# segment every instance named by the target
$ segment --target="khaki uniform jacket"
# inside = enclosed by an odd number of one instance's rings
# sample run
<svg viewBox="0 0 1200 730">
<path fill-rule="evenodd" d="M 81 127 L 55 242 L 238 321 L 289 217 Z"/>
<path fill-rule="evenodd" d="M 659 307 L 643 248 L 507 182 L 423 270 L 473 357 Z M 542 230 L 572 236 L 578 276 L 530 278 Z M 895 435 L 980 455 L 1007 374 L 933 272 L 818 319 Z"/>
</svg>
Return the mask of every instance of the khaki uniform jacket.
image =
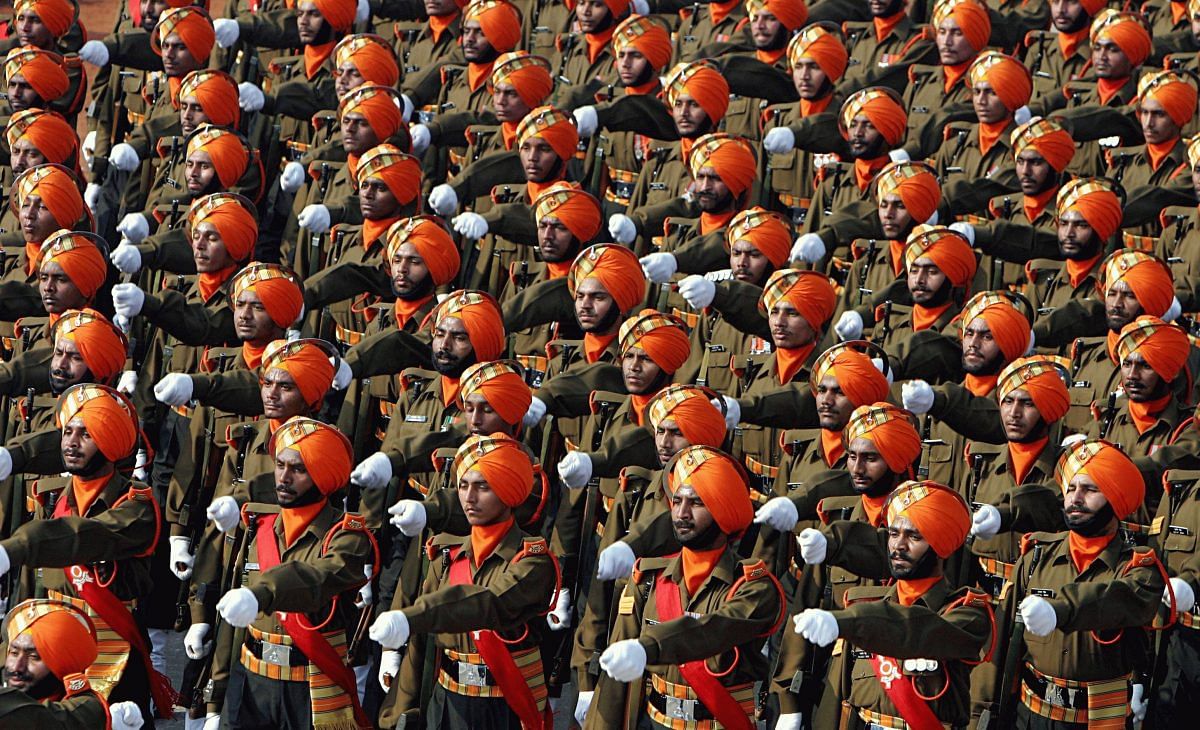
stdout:
<svg viewBox="0 0 1200 730">
<path fill-rule="evenodd" d="M 935 63 L 937 58 L 936 47 L 931 36 L 925 28 L 908 17 L 903 17 L 884 39 L 878 41 L 873 21 L 846 22 L 842 24 L 846 47 L 849 52 L 849 63 L 838 87 L 848 94 L 868 86 L 885 85 L 903 94 L 908 82 L 907 71 L 915 63 Z"/>
<path fill-rule="evenodd" d="M 1026 49 L 1023 63 L 1031 72 L 1033 79 L 1033 99 L 1058 91 L 1067 83 L 1078 80 L 1090 66 L 1091 60 L 1090 44 L 1086 39 L 1081 42 L 1070 57 L 1064 57 L 1058 41 L 1057 31 L 1035 30 L 1028 33 L 1025 38 Z"/>
<path fill-rule="evenodd" d="M 109 717 L 106 706 L 90 688 L 59 701 L 39 702 L 15 687 L 0 688 L 0 725 L 16 728 L 28 728 L 32 730 L 93 730 L 106 727 Z"/>
<path fill-rule="evenodd" d="M 1009 125 L 986 153 L 981 150 L 979 125 L 973 123 L 957 122 L 946 125 L 944 139 L 934 157 L 934 165 L 942 182 L 943 198 L 943 209 L 948 206 L 952 215 L 975 214 L 986 214 L 988 201 L 995 196 L 1019 191 L 1013 154 L 1010 146 L 1009 135 L 1014 126 L 1011 121 Z"/>
<path fill-rule="evenodd" d="M 904 98 L 904 106 L 908 110 L 905 148 L 912 159 L 923 159 L 933 156 L 945 138 L 943 130 L 946 122 L 953 120 L 972 122 L 975 118 L 971 101 L 972 93 L 965 75 L 956 81 L 949 91 L 945 90 L 946 74 L 942 65 L 914 65 L 908 70 L 909 82 Z"/>
</svg>

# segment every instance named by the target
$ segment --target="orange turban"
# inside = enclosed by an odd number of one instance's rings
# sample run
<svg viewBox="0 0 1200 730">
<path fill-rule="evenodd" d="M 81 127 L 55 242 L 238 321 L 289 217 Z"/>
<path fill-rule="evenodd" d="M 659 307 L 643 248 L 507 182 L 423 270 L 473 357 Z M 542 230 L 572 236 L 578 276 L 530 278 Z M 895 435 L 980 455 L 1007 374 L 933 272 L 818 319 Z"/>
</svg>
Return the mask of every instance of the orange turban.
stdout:
<svg viewBox="0 0 1200 730">
<path fill-rule="evenodd" d="M 670 34 L 663 24 L 649 16 L 635 16 L 623 20 L 616 28 L 612 37 L 612 54 L 616 58 L 624 47 L 631 47 L 641 53 L 656 72 L 660 71 L 670 62 L 673 50 Z"/>
<path fill-rule="evenodd" d="M 37 15 L 53 36 L 57 38 L 63 36 L 76 20 L 76 8 L 66 0 L 20 0 L 14 5 L 13 18 L 18 17 L 26 12 Z"/>
<path fill-rule="evenodd" d="M 151 35 L 151 47 L 154 52 L 161 55 L 160 45 L 163 40 L 177 34 L 195 59 L 202 62 L 208 59 L 215 41 L 215 35 L 212 21 L 205 9 L 195 6 L 167 9 L 163 12 Z"/>
<path fill-rule="evenodd" d="M 947 18 L 954 21 L 974 50 L 980 51 L 986 47 L 991 33 L 991 23 L 987 8 L 974 0 L 942 0 L 934 9 L 932 25 L 937 29 Z"/>
<path fill-rule="evenodd" d="M 677 318 L 651 309 L 644 309 L 636 315 L 623 322 L 619 330 L 618 342 L 622 357 L 629 350 L 636 347 L 641 349 L 666 373 L 673 374 L 686 362 L 690 354 L 690 341 L 685 324 Z"/>
<path fill-rule="evenodd" d="M 262 357 L 261 372 L 265 374 L 270 370 L 277 369 L 287 372 L 292 378 L 305 401 L 312 409 L 317 410 L 332 385 L 335 373 L 334 366 L 330 359 L 334 349 L 330 344 L 318 339 L 301 339 L 293 341 L 276 340 L 267 345 Z M 270 281 L 282 281 L 278 278 Z"/>
<path fill-rule="evenodd" d="M 138 417 L 133 405 L 126 397 L 108 386 L 88 383 L 73 386 L 60 396 L 57 415 L 57 424 L 60 429 L 64 428 L 76 417 L 82 418 L 84 427 L 108 462 L 117 462 L 133 454 L 139 437 Z"/>
<path fill-rule="evenodd" d="M 712 392 L 700 387 L 691 385 L 671 385 L 658 393 L 647 407 L 647 419 L 652 429 L 664 420 L 673 419 L 690 445 L 702 445 L 720 448 L 725 439 L 727 430 L 723 414 L 710 400 L 713 396 Z"/>
<path fill-rule="evenodd" d="M 704 445 L 692 445 L 680 451 L 673 460 L 673 464 L 667 476 L 669 493 L 673 493 L 682 486 L 691 486 L 712 515 L 716 523 L 726 535 L 736 535 L 745 530 L 753 518 L 753 513 L 745 471 L 732 457 L 716 448 Z"/>
<path fill-rule="evenodd" d="M 812 58 L 825 74 L 831 83 L 835 83 L 840 79 L 848 64 L 848 52 L 837 34 L 821 24 L 814 24 L 805 28 L 799 33 L 792 37 L 788 47 L 788 56 L 789 64 L 794 67 L 801 58 Z"/>
<path fill-rule="evenodd" d="M 203 151 L 209 155 L 221 186 L 227 189 L 233 187 L 243 176 L 250 162 L 250 152 L 237 134 L 215 126 L 205 125 L 195 131 L 188 141 L 187 156 L 197 151 Z"/>
<path fill-rule="evenodd" d="M 362 155 L 354 173 L 356 182 L 371 178 L 380 178 L 401 205 L 407 205 L 417 198 L 422 182 L 422 173 L 420 161 L 415 157 L 390 144 L 384 143 L 372 148 Z"/>
<path fill-rule="evenodd" d="M 999 348 L 1006 362 L 1012 362 L 1026 353 L 1031 345 L 1031 327 L 1028 319 L 1012 300 L 996 292 L 986 291 L 977 294 L 966 303 L 960 318 L 961 331 L 960 336 L 965 339 L 966 329 L 977 319 L 982 317 Z"/>
<path fill-rule="evenodd" d="M 1177 126 L 1183 126 L 1195 115 L 1197 103 L 1197 88 L 1182 76 L 1172 71 L 1162 71 L 1142 77 L 1138 85 L 1139 97 L 1143 99 L 1153 99 L 1161 105 Z"/>
<path fill-rule="evenodd" d="M 348 114 L 355 113 L 362 115 L 373 130 L 378 140 L 382 142 L 390 137 L 401 128 L 403 121 L 400 108 L 395 104 L 399 93 L 390 87 L 367 85 L 362 85 L 347 93 L 339 102 L 339 120 Z"/>
<path fill-rule="evenodd" d="M 1110 41 L 1120 48 L 1134 66 L 1140 66 L 1149 56 L 1152 49 L 1152 37 L 1137 15 L 1130 12 L 1107 8 L 1096 15 L 1092 23 L 1089 35 L 1091 44 L 1095 47 L 1102 40 Z"/>
<path fill-rule="evenodd" d="M 1066 414 L 1070 405 L 1070 398 L 1064 379 L 1065 369 L 1053 358 L 1045 356 L 1031 356 L 1016 359 L 1000 373 L 998 381 L 998 400 L 1002 400 L 1009 393 L 1016 390 L 1025 390 L 1034 402 L 1043 420 L 1048 424 L 1056 422 Z"/>
<path fill-rule="evenodd" d="M 936 210 L 940 202 L 940 188 L 935 171 L 923 162 L 902 161 L 889 163 L 876 175 L 876 201 L 881 202 L 887 195 L 894 194 L 899 197 L 915 222 L 919 224 L 929 219 Z"/>
<path fill-rule="evenodd" d="M 965 500 L 956 492 L 933 481 L 906 481 L 897 487 L 889 497 L 886 508 L 886 522 L 890 525 L 902 516 L 910 520 L 940 558 L 947 558 L 962 546 L 972 525 L 971 512 Z"/>
<path fill-rule="evenodd" d="M 888 396 L 890 385 L 886 377 L 872 362 L 869 356 L 843 344 L 832 347 L 821 355 L 815 363 L 810 376 L 810 387 L 815 395 L 820 382 L 827 376 L 832 376 L 837 380 L 838 386 L 855 407 L 862 406 L 885 400 Z"/>
<path fill-rule="evenodd" d="M 484 35 L 494 50 L 499 54 L 515 49 L 521 38 L 522 21 L 520 11 L 513 5 L 505 0 L 476 0 L 464 9 L 462 24 L 472 21 L 478 21 Z"/>
<path fill-rule="evenodd" d="M 1118 358 L 1121 363 L 1131 354 L 1138 353 L 1162 379 L 1168 382 L 1175 380 L 1185 364 L 1190 353 L 1191 341 L 1185 330 L 1178 326 L 1164 322 L 1156 317 L 1148 315 L 1142 315 L 1122 328 L 1116 347 Z"/>
<path fill-rule="evenodd" d="M 914 461 L 919 457 L 922 446 L 921 438 L 910 420 L 911 416 L 908 412 L 885 402 L 877 402 L 869 405 L 861 405 L 854 410 L 844 432 L 843 442 L 848 446 L 855 440 L 861 438 L 872 442 L 887 464 L 890 471 L 896 474 L 909 473 Z"/>
<path fill-rule="evenodd" d="M 74 127 L 56 112 L 31 108 L 16 113 L 11 116 L 5 133 L 10 148 L 22 138 L 26 139 L 45 156 L 48 163 L 64 164 L 78 152 L 79 141 Z"/>
<path fill-rule="evenodd" d="M 988 83 L 1009 112 L 1014 112 L 1029 102 L 1032 92 L 1032 77 L 1027 68 L 1018 60 L 995 51 L 989 51 L 980 55 L 972 64 L 968 72 L 969 81 L 972 87 L 982 82 Z"/>
<path fill-rule="evenodd" d="M 696 178 L 704 168 L 711 167 L 735 197 L 746 191 L 757 177 L 757 163 L 754 151 L 748 142 L 742 138 L 722 133 L 705 134 L 695 141 L 689 156 L 689 165 L 692 176 Z"/>
<path fill-rule="evenodd" d="M 453 293 L 435 309 L 431 320 L 435 327 L 445 317 L 455 317 L 462 320 L 474 349 L 477 362 L 485 362 L 497 359 L 503 353 L 506 341 L 506 335 L 500 306 L 491 295 L 476 290 L 460 290 Z"/>
<path fill-rule="evenodd" d="M 257 223 L 251 211 L 252 205 L 241 196 L 229 193 L 214 193 L 198 199 L 193 203 L 188 215 L 189 229 L 206 222 L 214 226 L 221 237 L 226 250 L 234 260 L 239 262 L 247 260 L 252 254 L 258 235 Z"/>
<path fill-rule="evenodd" d="M 642 302 L 646 295 L 646 281 L 639 260 L 630 249 L 614 244 L 597 244 L 580 252 L 568 272 L 568 289 L 573 297 L 579 283 L 588 278 L 596 278 L 613 298 L 621 312 L 627 312 Z"/>
<path fill-rule="evenodd" d="M 1125 250 L 1114 254 L 1105 264 L 1105 281 L 1109 287 L 1119 281 L 1126 282 L 1146 314 L 1161 318 L 1170 307 L 1175 297 L 1171 270 L 1164 262 L 1150 254 L 1134 250 Z"/>
<path fill-rule="evenodd" d="M 273 322 L 279 327 L 286 328 L 294 324 L 299 318 L 303 309 L 303 289 L 297 276 L 290 270 L 280 265 L 265 263 L 253 263 L 236 273 L 231 286 L 231 300 L 236 303 L 242 291 L 250 291 L 256 294 Z"/>
<path fill-rule="evenodd" d="M 358 3 L 354 0 L 312 0 L 324 19 L 334 32 L 344 32 L 350 29 L 354 22 Z"/>
<path fill-rule="evenodd" d="M 864 115 L 881 134 L 889 146 L 896 146 L 904 140 L 906 134 L 907 114 L 902 103 L 893 91 L 880 87 L 872 87 L 855 92 L 843 103 L 839 117 L 844 137 L 852 124 L 854 119 L 860 114 Z"/>
<path fill-rule="evenodd" d="M 348 36 L 339 41 L 334 51 L 335 65 L 340 66 L 348 62 L 356 68 L 366 84 L 386 86 L 395 86 L 399 79 L 399 69 L 395 53 L 390 45 L 381 37 L 371 34 L 358 34 Z"/>
<path fill-rule="evenodd" d="M 803 0 L 747 0 L 746 4 L 748 17 L 752 18 L 761 13 L 767 13 L 773 15 L 784 27 L 790 33 L 805 25 L 809 15 L 807 6 Z"/>
<path fill-rule="evenodd" d="M 726 249 L 732 250 L 733 245 L 739 241 L 745 240 L 761 252 L 769 261 L 773 267 L 781 267 L 787 262 L 792 244 L 792 227 L 778 214 L 756 206 L 740 212 L 733 217 L 725 230 Z"/>
<path fill-rule="evenodd" d="M 1140 471 L 1123 451 L 1105 441 L 1092 440 L 1079 442 L 1070 447 L 1060 456 L 1056 470 L 1056 478 L 1064 494 L 1076 475 L 1083 474 L 1092 479 L 1108 501 L 1118 519 L 1125 519 L 1135 511 L 1143 502 L 1145 494 L 1145 483 Z"/>
<path fill-rule="evenodd" d="M 1102 241 L 1110 239 L 1120 226 L 1123 216 L 1121 202 L 1108 181 L 1100 178 L 1076 178 L 1061 186 L 1057 198 L 1058 215 L 1073 211 L 1078 212 L 1095 231 Z"/>
<path fill-rule="evenodd" d="M 495 413 L 508 424 L 519 424 L 532 402 L 532 392 L 524 377 L 524 370 L 517 361 L 507 360 L 476 363 L 465 370 L 460 380 L 459 402 L 465 402 L 467 397 L 475 393 L 481 394 Z"/>
<path fill-rule="evenodd" d="M 505 434 L 498 433 L 488 436 L 472 435 L 467 438 L 459 449 L 456 456 L 456 476 L 459 481 L 470 471 L 477 471 L 482 475 L 491 489 L 505 505 L 514 508 L 522 504 L 529 496 L 532 490 L 534 474 L 532 462 L 520 443 Z"/>
<path fill-rule="evenodd" d="M 553 88 L 549 61 L 542 57 L 530 54 L 526 51 L 520 50 L 503 54 L 496 59 L 490 79 L 492 86 L 504 83 L 512 86 L 527 106 L 536 107 L 542 104 Z"/>
<path fill-rule="evenodd" d="M 37 195 L 49 210 L 56 223 L 63 228 L 73 227 L 84 215 L 84 202 L 79 189 L 77 178 L 64 167 L 52 164 L 43 164 L 27 170 L 18 177 L 14 183 L 14 192 L 13 201 L 19 206 L 29 195 Z"/>
<path fill-rule="evenodd" d="M 388 260 L 392 258 L 398 248 L 407 243 L 412 244 L 428 269 L 435 286 L 450 283 L 458 273 L 461 264 L 459 251 L 450 235 L 437 219 L 425 216 L 420 216 L 400 220 L 392 224 L 386 235 Z"/>
<path fill-rule="evenodd" d="M 706 60 L 677 65 L 668 78 L 665 91 L 668 105 L 672 106 L 680 95 L 690 96 L 701 107 L 715 127 L 724 116 L 728 108 L 730 89 L 726 80 L 716 68 Z"/>
<path fill-rule="evenodd" d="M 347 485 L 353 465 L 353 449 L 347 437 L 337 428 L 314 419 L 301 416 L 294 416 L 277 429 L 271 439 L 271 454 L 276 455 L 287 449 L 293 449 L 298 452 L 305 467 L 321 494 L 327 496 Z"/>
<path fill-rule="evenodd" d="M 527 139 L 538 138 L 545 140 L 563 162 L 573 159 L 579 141 L 579 135 L 573 118 L 570 114 L 550 106 L 540 106 L 530 111 L 516 128 L 517 147 Z"/>
<path fill-rule="evenodd" d="M 69 80 L 63 65 L 63 59 L 58 54 L 31 47 L 19 47 L 9 52 L 5 59 L 5 75 L 8 80 L 17 75 L 23 76 L 42 100 L 48 102 L 61 98 L 69 90 Z"/>
<path fill-rule="evenodd" d="M 54 328 L 55 340 L 62 337 L 75 343 L 79 352 L 91 373 L 99 380 L 105 380 L 118 373 L 123 369 L 126 360 L 127 348 L 127 341 L 123 333 L 97 312 L 91 309 L 66 311 L 56 322 Z"/>
<path fill-rule="evenodd" d="M 50 262 L 59 264 L 68 277 L 84 296 L 90 300 L 99 290 L 104 283 L 108 273 L 107 261 L 97 242 L 103 240 L 93 234 L 60 229 L 46 239 L 43 243 L 38 256 L 39 268 Z"/>
<path fill-rule="evenodd" d="M 1102 8 L 1106 7 L 1107 3 L 1106 0 L 1081 0 L 1080 3 L 1088 16 L 1095 16 Z"/>
<path fill-rule="evenodd" d="M 539 223 L 544 218 L 549 217 L 558 219 L 580 243 L 586 243 L 596 236 L 602 226 L 602 217 L 600 203 L 594 196 L 571 183 L 559 182 L 546 189 L 534 201 L 535 220 Z"/>
<path fill-rule="evenodd" d="M 194 97 L 202 108 L 209 122 L 215 125 L 226 127 L 236 126 L 240 121 L 239 95 L 236 81 L 226 73 L 212 69 L 204 69 L 191 72 L 183 79 L 178 98 L 183 99 Z"/>
<path fill-rule="evenodd" d="M 1010 141 L 1015 157 L 1019 155 L 1026 149 L 1031 147 L 1039 154 L 1058 172 L 1062 172 L 1072 160 L 1076 150 L 1074 140 L 1058 123 L 1048 119 L 1036 118 L 1016 128 L 1011 134 Z"/>
<path fill-rule="evenodd" d="M 29 633 L 38 654 L 53 675 L 61 680 L 71 675 L 82 673 L 97 660 L 98 652 L 97 638 L 93 623 L 82 610 L 70 604 L 44 599 L 33 599 L 21 603 L 13 608 L 9 614 L 7 632 L 9 645 L 22 634 Z"/>
<path fill-rule="evenodd" d="M 954 287 L 968 287 L 975 274 L 977 263 L 975 254 L 967 240 L 956 232 L 942 226 L 918 225 L 909 235 L 905 250 L 905 267 L 911 267 L 919 258 L 928 257 L 950 281 Z"/>
<path fill-rule="evenodd" d="M 785 299 L 799 312 L 814 330 L 821 330 L 832 316 L 836 305 L 836 294 L 833 283 L 824 275 L 814 271 L 804 271 L 793 269 L 781 269 L 771 274 L 759 302 L 760 311 L 767 314 L 779 300 Z"/>
</svg>

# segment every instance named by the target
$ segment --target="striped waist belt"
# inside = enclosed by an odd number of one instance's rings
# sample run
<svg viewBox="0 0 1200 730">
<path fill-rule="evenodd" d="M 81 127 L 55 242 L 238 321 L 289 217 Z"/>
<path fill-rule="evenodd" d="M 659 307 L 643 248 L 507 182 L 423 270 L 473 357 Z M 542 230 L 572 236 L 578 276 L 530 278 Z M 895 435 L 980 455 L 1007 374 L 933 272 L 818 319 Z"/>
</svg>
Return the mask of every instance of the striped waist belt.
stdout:
<svg viewBox="0 0 1200 730">
<path fill-rule="evenodd" d="M 1108 727 L 1108 721 L 1114 729 L 1122 727 L 1128 706 L 1130 680 L 1130 674 L 1115 679 L 1084 682 L 1053 677 L 1040 672 L 1026 662 L 1021 678 L 1021 700 L 1031 712 L 1040 716 L 1067 723 L 1086 723 L 1093 727 Z"/>
<path fill-rule="evenodd" d="M 501 689 L 495 682 L 494 675 L 478 653 L 470 653 L 444 649 L 439 661 L 437 683 L 448 691 L 460 695 L 475 697 L 504 697 Z M 543 668 L 540 650 L 537 646 L 524 650 L 511 652 L 515 664 L 531 687 L 544 683 Z"/>
<path fill-rule="evenodd" d="M 689 685 L 670 682 L 660 675 L 651 674 L 647 695 L 647 713 L 652 721 L 675 730 L 715 730 L 718 726 L 710 710 L 703 705 Z M 748 683 L 727 688 L 731 695 L 748 717 L 752 717 L 755 709 L 754 683 Z"/>
<path fill-rule="evenodd" d="M 865 723 L 865 730 L 907 730 L 910 726 L 903 718 L 879 713 L 863 708 L 859 708 L 858 711 L 859 718 Z M 942 728 L 952 728 L 953 726 L 947 723 L 941 723 Z"/>
</svg>

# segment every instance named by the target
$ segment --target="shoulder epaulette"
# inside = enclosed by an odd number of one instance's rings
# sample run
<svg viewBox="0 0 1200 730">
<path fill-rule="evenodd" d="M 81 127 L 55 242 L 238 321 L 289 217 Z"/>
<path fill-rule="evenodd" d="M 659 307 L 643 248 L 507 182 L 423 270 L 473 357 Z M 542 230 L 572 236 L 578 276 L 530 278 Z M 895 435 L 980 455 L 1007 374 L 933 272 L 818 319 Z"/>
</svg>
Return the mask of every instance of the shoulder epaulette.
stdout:
<svg viewBox="0 0 1200 730">
<path fill-rule="evenodd" d="M 538 536 L 528 536 L 523 538 L 523 543 L 522 548 L 512 560 L 514 563 L 527 556 L 546 556 L 550 554 L 549 547 L 544 537 Z"/>
<path fill-rule="evenodd" d="M 62 680 L 65 691 L 65 699 L 85 693 L 94 691 L 89 681 L 85 674 L 79 673 L 67 674 Z"/>
<path fill-rule="evenodd" d="M 765 562 L 761 559 L 748 559 L 740 562 L 744 580 L 748 582 L 762 579 L 767 577 L 770 572 Z"/>
</svg>

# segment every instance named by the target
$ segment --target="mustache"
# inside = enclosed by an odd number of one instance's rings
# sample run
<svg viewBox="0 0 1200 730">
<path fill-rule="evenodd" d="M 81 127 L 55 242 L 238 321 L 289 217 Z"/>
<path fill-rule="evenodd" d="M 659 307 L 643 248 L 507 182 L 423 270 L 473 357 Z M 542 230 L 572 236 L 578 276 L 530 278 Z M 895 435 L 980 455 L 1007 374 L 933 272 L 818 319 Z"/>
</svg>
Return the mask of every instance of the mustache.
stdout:
<svg viewBox="0 0 1200 730">
<path fill-rule="evenodd" d="M 676 520 L 672 522 L 673 526 L 677 529 L 694 529 L 695 525 L 694 521 L 686 520 Z"/>
<path fill-rule="evenodd" d="M 291 487 L 286 485 L 280 484 L 276 484 L 276 490 L 294 496 L 298 493 Z"/>
<path fill-rule="evenodd" d="M 913 563 L 915 562 L 911 555 L 907 553 L 899 551 L 893 551 L 889 553 L 889 559 L 893 561 L 899 560 L 904 562 Z"/>
<path fill-rule="evenodd" d="M 16 671 L 7 672 L 9 679 L 15 679 L 19 681 L 31 684 L 35 681 L 34 677 L 30 674 L 26 672 Z"/>
</svg>

